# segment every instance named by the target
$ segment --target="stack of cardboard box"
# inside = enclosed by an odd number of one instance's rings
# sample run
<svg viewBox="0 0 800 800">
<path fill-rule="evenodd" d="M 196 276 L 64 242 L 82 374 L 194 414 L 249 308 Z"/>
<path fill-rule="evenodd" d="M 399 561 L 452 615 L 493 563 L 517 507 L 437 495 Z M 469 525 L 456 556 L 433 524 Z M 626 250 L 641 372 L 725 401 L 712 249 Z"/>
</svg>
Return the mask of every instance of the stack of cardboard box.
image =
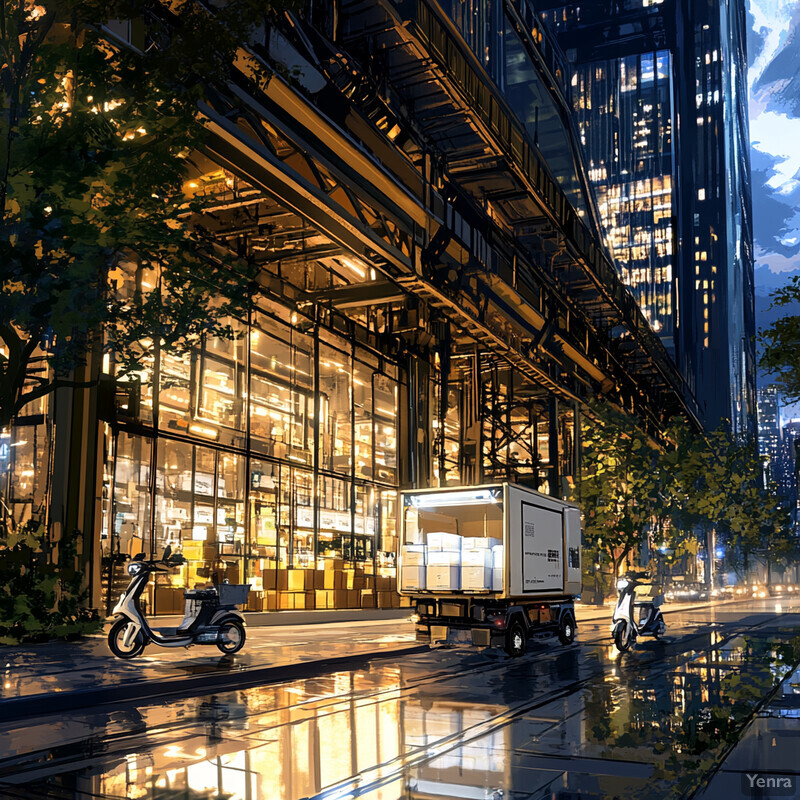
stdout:
<svg viewBox="0 0 800 800">
<path fill-rule="evenodd" d="M 499 544 L 492 547 L 492 573 L 493 577 L 492 586 L 494 592 L 503 591 L 504 568 L 505 564 L 504 551 L 504 545 Z"/>
<path fill-rule="evenodd" d="M 433 531 L 427 534 L 427 553 L 426 584 L 427 590 L 446 591 L 456 591 L 460 589 L 461 571 L 462 537 L 457 534 Z"/>
<path fill-rule="evenodd" d="M 395 608 L 401 606 L 401 600 L 396 590 L 396 579 L 392 576 L 370 574 L 363 566 L 345 567 L 344 559 L 321 559 L 316 563 L 317 569 L 286 569 L 270 558 L 257 558 L 255 576 L 249 579 L 251 588 L 246 609 L 250 611 L 264 611 L 306 609 L 324 609 Z M 206 585 L 210 579 L 208 574 L 202 576 L 197 572 L 207 565 L 203 563 L 206 549 L 214 549 L 214 558 L 210 561 L 225 569 L 222 575 L 232 583 L 240 583 L 243 564 L 240 559 L 216 562 L 216 548 L 203 542 L 184 542 L 183 553 L 190 560 L 187 569 L 187 586 Z M 158 585 L 157 612 L 165 614 L 181 613 L 183 609 L 183 589 Z"/>
<path fill-rule="evenodd" d="M 487 537 L 464 537 L 462 551 L 461 585 L 462 591 L 490 591 L 493 587 L 493 548 L 500 545 L 500 540 Z"/>
<path fill-rule="evenodd" d="M 411 544 L 403 546 L 401 554 L 401 573 L 400 578 L 402 591 L 409 591 L 424 590 L 426 586 L 426 573 L 427 547 L 423 544 Z"/>
</svg>

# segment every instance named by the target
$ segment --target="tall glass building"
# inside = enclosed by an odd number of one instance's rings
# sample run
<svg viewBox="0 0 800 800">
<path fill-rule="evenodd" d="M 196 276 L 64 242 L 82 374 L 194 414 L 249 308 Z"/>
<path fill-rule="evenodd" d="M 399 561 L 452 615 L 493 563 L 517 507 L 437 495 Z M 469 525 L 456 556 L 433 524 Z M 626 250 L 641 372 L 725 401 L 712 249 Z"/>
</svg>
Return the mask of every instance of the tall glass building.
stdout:
<svg viewBox="0 0 800 800">
<path fill-rule="evenodd" d="M 598 201 L 604 237 L 620 275 L 636 296 L 647 319 L 673 355 L 696 396 L 707 428 L 728 419 L 735 434 L 755 436 L 756 399 L 755 382 L 753 271 L 746 73 L 746 12 L 743 0 L 712 2 L 688 0 L 625 0 L 618 2 L 569 3 L 538 0 L 540 15 L 561 45 L 570 64 L 568 83 L 590 181 Z"/>
<path fill-rule="evenodd" d="M 758 393 L 758 433 L 759 453 L 765 460 L 769 477 L 777 482 L 781 476 L 780 455 L 781 441 L 780 410 L 779 397 L 776 386 L 768 385 L 760 389 Z"/>
</svg>

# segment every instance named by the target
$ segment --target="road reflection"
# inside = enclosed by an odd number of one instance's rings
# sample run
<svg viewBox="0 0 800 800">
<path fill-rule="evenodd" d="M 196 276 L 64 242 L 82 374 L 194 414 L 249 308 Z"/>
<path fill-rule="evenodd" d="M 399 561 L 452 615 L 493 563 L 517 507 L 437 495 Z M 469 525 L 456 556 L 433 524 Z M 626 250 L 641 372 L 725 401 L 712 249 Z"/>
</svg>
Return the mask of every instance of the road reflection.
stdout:
<svg viewBox="0 0 800 800">
<path fill-rule="evenodd" d="M 405 658 L 394 666 L 376 661 L 370 669 L 125 711 L 88 715 L 45 725 L 18 725 L 3 731 L 0 776 L 11 796 L 57 797 L 61 800 L 87 800 L 99 797 L 156 800 L 277 800 L 368 798 L 372 800 L 429 800 L 433 798 L 644 797 L 676 797 L 698 784 L 735 740 L 759 703 L 800 659 L 800 641 L 793 630 L 734 635 L 710 626 L 670 642 L 651 642 L 622 657 L 604 643 L 557 650 L 542 645 L 515 662 L 459 651 L 438 651 Z"/>
</svg>

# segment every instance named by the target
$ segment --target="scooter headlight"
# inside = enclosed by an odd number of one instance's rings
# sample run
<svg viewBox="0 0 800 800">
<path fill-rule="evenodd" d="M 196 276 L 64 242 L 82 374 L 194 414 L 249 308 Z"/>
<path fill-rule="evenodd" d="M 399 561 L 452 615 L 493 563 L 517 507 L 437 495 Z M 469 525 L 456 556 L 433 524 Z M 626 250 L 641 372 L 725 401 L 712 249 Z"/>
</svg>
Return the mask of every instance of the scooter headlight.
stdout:
<svg viewBox="0 0 800 800">
<path fill-rule="evenodd" d="M 629 582 L 626 578 L 621 578 L 617 581 L 616 586 L 617 590 L 621 591 L 628 587 Z"/>
<path fill-rule="evenodd" d="M 138 575 L 142 571 L 143 567 L 142 563 L 136 562 L 131 562 L 127 567 L 127 571 L 129 575 L 134 576 Z"/>
</svg>

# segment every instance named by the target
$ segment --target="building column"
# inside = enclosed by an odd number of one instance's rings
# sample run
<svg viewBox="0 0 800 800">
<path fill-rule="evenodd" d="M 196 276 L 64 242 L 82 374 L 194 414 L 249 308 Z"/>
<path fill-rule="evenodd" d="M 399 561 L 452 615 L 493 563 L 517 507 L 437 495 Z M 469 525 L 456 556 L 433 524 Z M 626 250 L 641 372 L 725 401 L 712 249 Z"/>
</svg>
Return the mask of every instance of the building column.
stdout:
<svg viewBox="0 0 800 800">
<path fill-rule="evenodd" d="M 88 388 L 61 388 L 55 392 L 52 399 L 54 427 L 52 470 L 52 488 L 49 513 L 49 533 L 55 561 L 61 557 L 59 543 L 70 537 L 77 537 L 76 567 L 84 577 L 84 586 L 89 590 L 88 605 L 98 609 L 101 603 L 101 552 L 100 543 L 103 448 L 102 424 L 98 415 L 98 385 L 102 356 L 98 349 L 87 356 L 87 363 L 73 370 L 73 378 L 76 383 L 95 381 L 95 385 Z"/>
</svg>

